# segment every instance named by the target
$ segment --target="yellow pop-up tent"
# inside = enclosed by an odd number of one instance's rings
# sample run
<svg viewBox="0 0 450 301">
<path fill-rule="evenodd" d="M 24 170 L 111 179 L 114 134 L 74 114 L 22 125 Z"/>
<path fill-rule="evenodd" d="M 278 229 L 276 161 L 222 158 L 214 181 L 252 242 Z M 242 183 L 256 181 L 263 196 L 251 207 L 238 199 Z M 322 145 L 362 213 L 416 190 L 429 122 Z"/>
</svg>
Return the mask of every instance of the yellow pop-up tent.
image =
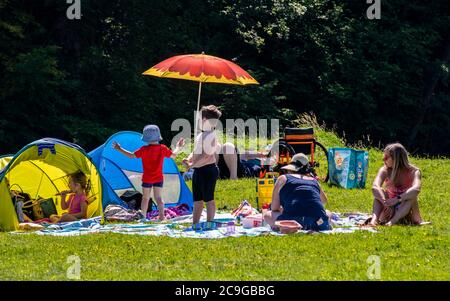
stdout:
<svg viewBox="0 0 450 301">
<path fill-rule="evenodd" d="M 102 188 L 100 175 L 96 167 L 82 148 L 77 145 L 61 140 L 49 138 L 45 138 L 29 144 L 13 156 L 7 156 L 0 158 L 0 230 L 9 231 L 18 229 L 18 220 L 15 208 L 8 189 L 6 179 L 8 179 L 10 184 L 11 189 L 18 190 L 29 194 L 32 199 L 36 199 L 40 197 L 45 199 L 53 198 L 58 214 L 64 213 L 61 207 L 60 197 L 55 195 L 60 192 L 68 189 L 68 179 L 69 175 L 79 171 L 83 172 L 87 177 L 90 183 L 91 188 L 88 195 L 89 203 L 87 217 L 102 216 Z"/>
</svg>

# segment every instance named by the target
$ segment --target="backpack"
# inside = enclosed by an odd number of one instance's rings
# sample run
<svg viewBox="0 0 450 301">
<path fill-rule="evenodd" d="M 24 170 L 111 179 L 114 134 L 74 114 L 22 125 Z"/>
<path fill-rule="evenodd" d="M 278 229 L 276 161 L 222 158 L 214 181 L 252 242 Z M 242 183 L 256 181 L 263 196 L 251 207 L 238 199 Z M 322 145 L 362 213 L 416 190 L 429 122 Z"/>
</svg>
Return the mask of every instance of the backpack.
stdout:
<svg viewBox="0 0 450 301">
<path fill-rule="evenodd" d="M 141 208 L 142 199 L 143 195 L 139 191 L 133 190 L 126 190 L 120 197 L 127 205 L 129 209 L 138 210 L 142 209 Z M 152 211 L 153 206 L 158 207 L 155 205 L 151 197 L 149 204 L 147 212 Z"/>
<path fill-rule="evenodd" d="M 24 202 L 22 207 L 25 214 L 33 220 L 39 220 L 45 218 L 49 218 L 52 214 L 57 214 L 57 210 L 54 202 L 52 198 L 47 199 L 39 198 L 35 200 L 31 199 Z"/>
</svg>

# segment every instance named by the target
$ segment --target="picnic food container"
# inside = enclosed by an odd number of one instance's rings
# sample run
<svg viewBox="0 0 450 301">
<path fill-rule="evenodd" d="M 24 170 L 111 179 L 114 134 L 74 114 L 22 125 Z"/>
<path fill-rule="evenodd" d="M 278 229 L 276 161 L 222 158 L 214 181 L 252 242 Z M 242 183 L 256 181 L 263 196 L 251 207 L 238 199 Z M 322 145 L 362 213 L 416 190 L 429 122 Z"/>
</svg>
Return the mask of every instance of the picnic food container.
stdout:
<svg viewBox="0 0 450 301">
<path fill-rule="evenodd" d="M 244 228 L 250 228 L 259 227 L 263 226 L 263 218 L 262 214 L 257 214 L 259 215 L 252 215 L 248 216 L 243 219 L 242 224 Z"/>
<path fill-rule="evenodd" d="M 281 221 L 276 221 L 275 224 L 280 230 L 280 233 L 285 234 L 287 234 L 294 233 L 301 229 L 301 226 L 297 221 L 293 220 L 285 220 Z"/>
</svg>

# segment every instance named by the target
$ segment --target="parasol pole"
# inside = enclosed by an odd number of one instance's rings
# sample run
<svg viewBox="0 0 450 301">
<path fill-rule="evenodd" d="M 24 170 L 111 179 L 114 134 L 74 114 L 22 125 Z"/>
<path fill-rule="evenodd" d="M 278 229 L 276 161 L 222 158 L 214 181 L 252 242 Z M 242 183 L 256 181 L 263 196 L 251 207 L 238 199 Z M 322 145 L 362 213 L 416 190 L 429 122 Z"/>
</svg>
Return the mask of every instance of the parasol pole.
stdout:
<svg viewBox="0 0 450 301">
<path fill-rule="evenodd" d="M 199 88 L 198 95 L 197 108 L 195 116 L 195 123 L 194 138 L 194 142 L 197 134 L 199 120 L 199 116 L 200 102 L 201 94 L 202 82 L 199 82 Z"/>
<path fill-rule="evenodd" d="M 195 127 L 194 134 L 194 142 L 197 135 L 199 119 L 200 102 L 201 94 L 202 82 L 200 79 L 199 84 L 198 97 L 196 114 L 195 115 L 195 124 L 194 129 Z M 204 62 L 204 58 L 203 57 L 205 53 L 202 50 L 201 57 L 202 55 L 202 59 Z M 202 72 L 203 74 L 203 69 Z"/>
</svg>

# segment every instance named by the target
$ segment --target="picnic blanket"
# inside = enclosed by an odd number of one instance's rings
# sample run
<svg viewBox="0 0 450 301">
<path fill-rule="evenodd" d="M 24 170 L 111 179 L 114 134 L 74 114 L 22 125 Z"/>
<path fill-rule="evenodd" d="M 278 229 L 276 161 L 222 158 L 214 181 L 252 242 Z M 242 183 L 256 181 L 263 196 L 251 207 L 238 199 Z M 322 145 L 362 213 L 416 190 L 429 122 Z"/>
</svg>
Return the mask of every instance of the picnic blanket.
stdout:
<svg viewBox="0 0 450 301">
<path fill-rule="evenodd" d="M 219 238 L 249 236 L 273 235 L 280 236 L 286 235 L 274 231 L 268 226 L 257 227 L 247 229 L 239 225 L 235 225 L 235 217 L 230 213 L 218 213 L 213 223 L 206 223 L 205 220 L 206 215 L 204 211 L 200 224 L 193 228 L 192 225 L 192 215 L 181 216 L 173 219 L 168 223 L 137 223 L 133 224 L 125 223 L 115 223 L 101 224 L 101 217 L 97 217 L 73 222 L 53 224 L 43 223 L 44 229 L 32 232 L 16 231 L 11 233 L 15 234 L 32 233 L 39 235 L 66 236 L 75 236 L 98 233 L 116 233 L 133 235 L 164 236 L 179 238 L 183 237 L 188 238 L 213 239 Z M 319 232 L 325 234 L 348 233 L 363 230 L 373 232 L 377 231 L 372 228 L 362 228 L 357 226 L 361 224 L 370 216 L 362 213 L 352 213 L 344 214 L 334 213 L 332 217 L 333 230 L 323 231 Z M 312 233 L 309 231 L 300 231 L 297 233 Z"/>
</svg>

